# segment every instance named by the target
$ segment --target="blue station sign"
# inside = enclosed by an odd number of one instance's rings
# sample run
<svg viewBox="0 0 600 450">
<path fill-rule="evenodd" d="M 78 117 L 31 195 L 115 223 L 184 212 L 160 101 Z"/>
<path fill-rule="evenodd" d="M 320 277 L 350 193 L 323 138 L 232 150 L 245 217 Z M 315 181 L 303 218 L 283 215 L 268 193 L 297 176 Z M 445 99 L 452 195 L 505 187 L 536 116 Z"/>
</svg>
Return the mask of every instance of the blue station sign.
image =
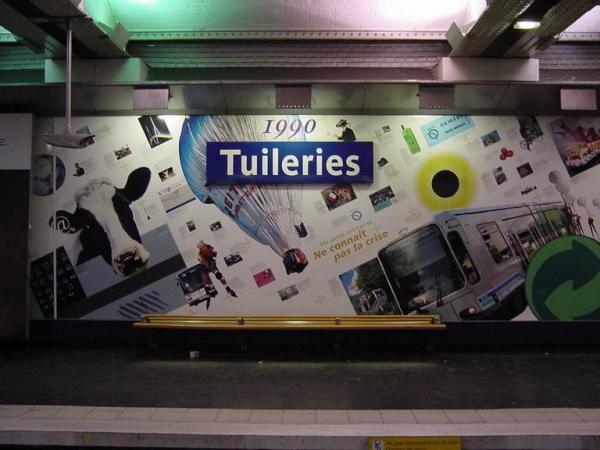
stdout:
<svg viewBox="0 0 600 450">
<path fill-rule="evenodd" d="M 208 142 L 206 150 L 206 176 L 207 184 L 239 183 L 266 184 L 320 184 L 343 183 L 373 183 L 373 142 Z"/>
</svg>

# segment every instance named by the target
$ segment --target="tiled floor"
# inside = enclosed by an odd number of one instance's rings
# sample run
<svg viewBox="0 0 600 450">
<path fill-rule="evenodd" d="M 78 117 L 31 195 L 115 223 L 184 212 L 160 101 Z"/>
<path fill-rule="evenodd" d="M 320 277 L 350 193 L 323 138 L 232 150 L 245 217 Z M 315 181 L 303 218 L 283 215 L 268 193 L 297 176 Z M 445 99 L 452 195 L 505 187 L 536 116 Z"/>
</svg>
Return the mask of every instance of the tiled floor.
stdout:
<svg viewBox="0 0 600 450">
<path fill-rule="evenodd" d="M 0 445 L 51 445 L 164 448 L 169 447 L 209 448 L 366 450 L 368 436 L 462 436 L 464 450 L 485 448 L 570 449 L 600 448 L 600 385 L 597 374 L 600 367 L 600 352 L 527 352 L 407 354 L 390 361 L 317 361 L 189 360 L 186 353 L 158 357 L 140 349 L 79 349 L 53 348 L 20 350 L 0 348 Z"/>
<path fill-rule="evenodd" d="M 54 445 L 80 447 L 91 444 L 104 447 L 135 448 L 162 448 L 171 447 L 208 448 L 365 450 L 368 436 L 461 436 L 463 449 L 502 448 L 555 449 L 597 449 L 600 444 L 600 409 L 581 409 L 575 408 L 553 409 L 457 410 L 332 410 L 200 409 L 176 408 L 52 406 L 35 405 L 0 405 L 0 445 L 21 445 L 27 447 L 42 445 Z"/>
<path fill-rule="evenodd" d="M 233 423 L 306 424 L 446 424 L 492 424 L 585 423 L 600 423 L 600 409 L 557 408 L 539 409 L 465 410 L 277 410 L 255 409 L 207 409 L 116 407 L 24 405 L 0 405 L 0 419 L 19 419 L 23 421 L 41 419 L 58 421 L 79 420 L 83 421 L 126 422 L 136 421 L 155 422 Z"/>
</svg>

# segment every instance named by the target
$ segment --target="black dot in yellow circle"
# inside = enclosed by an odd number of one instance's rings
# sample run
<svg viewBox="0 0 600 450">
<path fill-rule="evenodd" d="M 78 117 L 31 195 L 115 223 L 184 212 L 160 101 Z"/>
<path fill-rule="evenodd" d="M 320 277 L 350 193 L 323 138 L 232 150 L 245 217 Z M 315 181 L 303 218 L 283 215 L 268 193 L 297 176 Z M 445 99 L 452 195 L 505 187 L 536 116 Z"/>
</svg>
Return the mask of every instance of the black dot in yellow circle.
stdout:
<svg viewBox="0 0 600 450">
<path fill-rule="evenodd" d="M 468 206 L 474 197 L 477 187 L 477 178 L 475 172 L 467 160 L 458 154 L 441 153 L 430 157 L 422 164 L 417 173 L 417 182 L 416 191 L 419 199 L 427 209 L 435 211 L 446 209 L 462 208 Z"/>
<path fill-rule="evenodd" d="M 434 175 L 432 181 L 432 188 L 434 192 L 438 195 L 443 198 L 447 198 L 452 196 L 458 191 L 460 183 L 458 178 L 455 173 L 449 170 L 441 170 Z"/>
</svg>

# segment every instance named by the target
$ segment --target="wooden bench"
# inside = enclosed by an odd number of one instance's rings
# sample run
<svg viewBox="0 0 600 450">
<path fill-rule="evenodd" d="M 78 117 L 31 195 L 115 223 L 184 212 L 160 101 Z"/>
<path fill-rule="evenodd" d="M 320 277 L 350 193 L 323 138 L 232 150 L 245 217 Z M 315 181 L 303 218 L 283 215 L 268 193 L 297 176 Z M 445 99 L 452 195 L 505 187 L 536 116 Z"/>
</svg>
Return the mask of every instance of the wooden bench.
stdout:
<svg viewBox="0 0 600 450">
<path fill-rule="evenodd" d="M 133 324 L 135 328 L 146 329 L 182 329 L 215 330 L 351 330 L 374 330 L 379 329 L 444 330 L 446 325 L 441 323 L 438 316 L 430 315 L 403 315 L 322 316 L 202 316 L 180 315 L 148 314 Z"/>
</svg>

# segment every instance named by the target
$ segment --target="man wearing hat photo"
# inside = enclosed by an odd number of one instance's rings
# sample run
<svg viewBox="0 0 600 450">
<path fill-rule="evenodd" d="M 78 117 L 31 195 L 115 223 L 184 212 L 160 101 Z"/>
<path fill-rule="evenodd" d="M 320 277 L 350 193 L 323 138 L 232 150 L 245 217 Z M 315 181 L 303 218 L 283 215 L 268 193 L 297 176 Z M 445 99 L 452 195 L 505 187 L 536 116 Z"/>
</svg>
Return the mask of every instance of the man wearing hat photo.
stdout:
<svg viewBox="0 0 600 450">
<path fill-rule="evenodd" d="M 345 119 L 341 119 L 337 122 L 336 127 L 341 128 L 343 128 L 342 135 L 338 136 L 338 140 L 341 140 L 347 142 L 351 142 L 356 141 L 356 137 L 353 130 L 348 126 L 350 125 Z"/>
</svg>

